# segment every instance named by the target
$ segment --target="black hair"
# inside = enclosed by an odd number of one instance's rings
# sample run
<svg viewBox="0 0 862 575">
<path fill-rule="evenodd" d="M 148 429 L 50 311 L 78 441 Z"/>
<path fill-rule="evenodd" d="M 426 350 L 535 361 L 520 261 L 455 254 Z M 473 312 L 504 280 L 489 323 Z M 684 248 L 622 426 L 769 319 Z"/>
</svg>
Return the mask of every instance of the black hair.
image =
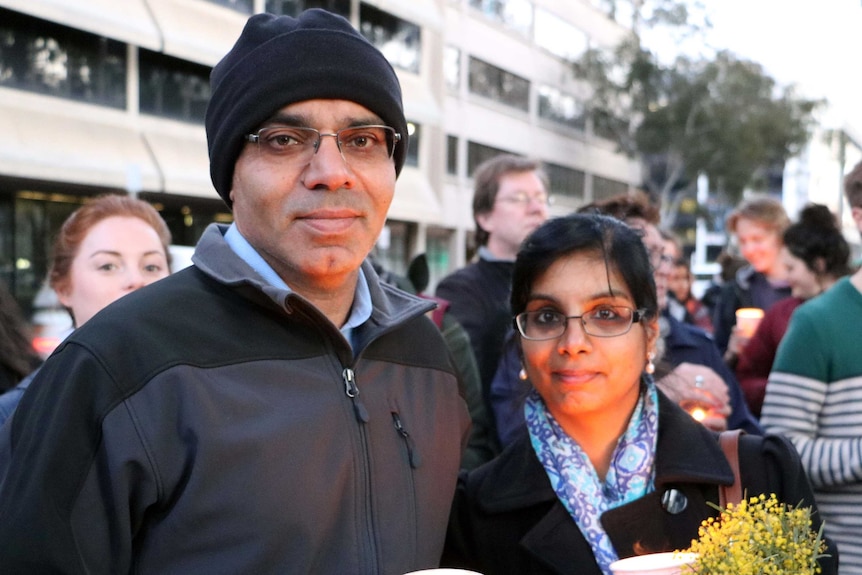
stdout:
<svg viewBox="0 0 862 575">
<path fill-rule="evenodd" d="M 785 246 L 793 256 L 802 260 L 809 269 L 818 276 L 824 275 L 836 278 L 849 274 L 851 270 L 849 266 L 850 252 L 849 244 L 844 237 L 835 217 L 826 206 L 818 204 L 809 204 L 800 212 L 799 221 L 788 227 L 784 233 L 783 240 Z"/>
<path fill-rule="evenodd" d="M 606 273 L 610 276 L 611 269 L 618 273 L 630 291 L 636 308 L 644 310 L 646 319 L 656 317 L 658 308 L 655 283 L 649 257 L 640 233 L 613 217 L 596 214 L 571 214 L 563 217 L 552 218 L 531 233 L 521 246 L 514 267 L 511 300 L 512 314 L 516 315 L 525 310 L 534 283 L 554 263 L 561 258 L 580 253 L 593 253 L 604 260 Z"/>
</svg>

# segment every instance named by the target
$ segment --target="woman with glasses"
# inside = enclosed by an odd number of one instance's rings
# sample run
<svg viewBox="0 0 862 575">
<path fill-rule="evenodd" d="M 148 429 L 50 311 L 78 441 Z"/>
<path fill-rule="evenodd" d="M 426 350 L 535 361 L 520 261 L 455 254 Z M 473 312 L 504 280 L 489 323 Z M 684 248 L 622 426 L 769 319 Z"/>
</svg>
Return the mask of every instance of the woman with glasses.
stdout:
<svg viewBox="0 0 862 575">
<path fill-rule="evenodd" d="M 524 241 L 515 264 L 511 301 L 525 371 L 534 386 L 525 404 L 526 428 L 497 459 L 461 477 L 453 509 L 444 564 L 474 569 L 484 574 L 547 573 L 610 574 L 609 564 L 617 559 L 638 554 L 688 548 L 704 518 L 716 515 L 720 484 L 732 485 L 734 475 L 713 433 L 695 421 L 657 389 L 651 375 L 659 327 L 656 290 L 649 257 L 639 233 L 618 220 L 602 215 L 577 214 L 548 221 Z M 783 438 L 745 435 L 739 445 L 742 490 L 750 496 L 769 492 L 792 504 L 815 505 L 811 491 L 793 447 Z M 825 559 L 822 573 L 836 573 L 836 564 Z"/>
</svg>

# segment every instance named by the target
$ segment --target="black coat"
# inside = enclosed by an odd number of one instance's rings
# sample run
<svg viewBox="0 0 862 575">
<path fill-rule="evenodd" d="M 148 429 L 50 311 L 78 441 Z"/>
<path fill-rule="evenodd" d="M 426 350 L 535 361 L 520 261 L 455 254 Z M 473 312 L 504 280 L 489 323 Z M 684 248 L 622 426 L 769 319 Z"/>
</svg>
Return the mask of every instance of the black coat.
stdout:
<svg viewBox="0 0 862 575">
<path fill-rule="evenodd" d="M 554 492 L 525 432 L 495 460 L 469 473 L 462 474 L 453 508 L 443 565 L 474 569 L 486 575 L 511 574 L 558 574 L 601 575 L 590 546 Z M 660 392 L 655 491 L 637 500 L 605 513 L 601 520 L 620 558 L 647 552 L 670 551 L 687 548 L 696 536 L 701 520 L 718 514 L 707 502 L 718 503 L 718 484 L 733 484 L 733 474 L 713 432 L 699 425 Z M 780 500 L 792 504 L 814 505 L 813 494 L 794 448 L 786 439 L 776 436 L 743 435 L 740 442 L 740 465 L 743 488 L 748 495 L 774 492 Z M 837 549 L 830 543 L 831 559 L 822 561 L 823 575 L 837 574 Z M 820 522 L 815 515 L 816 530 Z"/>
</svg>

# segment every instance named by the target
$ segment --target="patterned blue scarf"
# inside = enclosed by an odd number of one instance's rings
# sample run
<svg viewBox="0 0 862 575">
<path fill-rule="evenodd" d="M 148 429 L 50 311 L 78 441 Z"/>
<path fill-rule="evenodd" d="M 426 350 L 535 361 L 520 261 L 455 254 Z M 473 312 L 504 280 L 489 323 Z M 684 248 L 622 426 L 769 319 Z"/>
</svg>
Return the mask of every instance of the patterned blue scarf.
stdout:
<svg viewBox="0 0 862 575">
<path fill-rule="evenodd" d="M 606 575 L 611 575 L 609 566 L 618 556 L 599 520 L 604 512 L 642 497 L 654 489 L 654 461 L 658 422 L 658 397 L 652 377 L 644 376 L 642 387 L 645 391 L 641 396 L 631 418 L 627 429 L 614 450 L 610 467 L 604 482 L 600 480 L 592 464 L 580 447 L 561 427 L 550 413 L 538 392 L 532 390 L 525 403 L 525 415 L 533 449 L 544 468 L 557 496 L 574 520 L 591 547 L 599 566 Z"/>
</svg>

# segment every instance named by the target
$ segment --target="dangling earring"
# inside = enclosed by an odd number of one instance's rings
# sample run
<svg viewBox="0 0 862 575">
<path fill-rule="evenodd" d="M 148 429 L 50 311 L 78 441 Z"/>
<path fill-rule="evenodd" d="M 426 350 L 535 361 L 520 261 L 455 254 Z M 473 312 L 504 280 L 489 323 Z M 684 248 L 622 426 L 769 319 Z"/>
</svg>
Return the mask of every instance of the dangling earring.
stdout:
<svg viewBox="0 0 862 575">
<path fill-rule="evenodd" d="M 645 368 L 645 372 L 650 375 L 654 374 L 655 370 L 655 365 L 653 362 L 655 355 L 654 351 L 647 354 L 647 363 Z"/>
<path fill-rule="evenodd" d="M 519 371 L 518 376 L 521 381 L 525 381 L 529 378 L 523 366 L 523 364 Z"/>
</svg>

